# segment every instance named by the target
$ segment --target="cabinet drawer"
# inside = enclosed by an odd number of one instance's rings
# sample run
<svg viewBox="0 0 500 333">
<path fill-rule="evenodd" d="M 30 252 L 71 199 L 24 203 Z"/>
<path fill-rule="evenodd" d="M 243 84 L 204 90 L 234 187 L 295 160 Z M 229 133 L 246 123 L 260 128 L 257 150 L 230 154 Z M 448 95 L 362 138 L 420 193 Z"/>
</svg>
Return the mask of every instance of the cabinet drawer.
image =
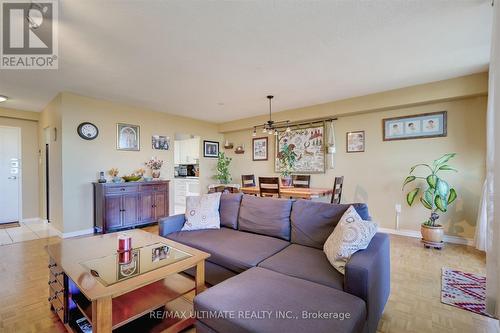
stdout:
<svg viewBox="0 0 500 333">
<path fill-rule="evenodd" d="M 113 186 L 111 187 L 106 187 L 105 193 L 108 194 L 115 194 L 130 193 L 137 192 L 138 188 L 137 186 Z"/>
<path fill-rule="evenodd" d="M 51 304 L 54 305 L 53 301 L 54 301 L 57 299 L 61 305 L 64 304 L 64 288 L 59 288 L 59 284 L 52 284 L 49 288 L 49 297 L 48 299 Z"/>
<path fill-rule="evenodd" d="M 140 191 L 166 191 L 167 189 L 167 184 L 142 184 L 140 187 Z"/>
<path fill-rule="evenodd" d="M 157 191 L 167 191 L 167 184 L 157 184 L 159 185 L 154 185 L 154 190 Z"/>
<path fill-rule="evenodd" d="M 64 273 L 60 267 L 56 264 L 52 258 L 49 260 L 49 264 L 48 266 L 50 273 L 49 277 L 49 281 L 57 280 L 60 285 L 63 286 L 64 284 Z"/>
<path fill-rule="evenodd" d="M 60 320 L 64 323 L 64 307 L 62 302 L 56 297 L 56 298 L 50 301 L 51 304 L 53 308 L 53 311 L 59 316 Z"/>
</svg>

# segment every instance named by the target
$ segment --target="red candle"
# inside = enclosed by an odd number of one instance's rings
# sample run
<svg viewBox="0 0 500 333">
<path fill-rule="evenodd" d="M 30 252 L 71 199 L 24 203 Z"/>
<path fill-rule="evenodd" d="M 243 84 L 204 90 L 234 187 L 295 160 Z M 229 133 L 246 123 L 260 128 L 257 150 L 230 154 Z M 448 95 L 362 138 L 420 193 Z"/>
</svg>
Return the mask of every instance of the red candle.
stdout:
<svg viewBox="0 0 500 333">
<path fill-rule="evenodd" d="M 130 236 L 126 234 L 123 234 L 118 236 L 118 250 L 119 252 L 130 251 L 132 248 L 132 241 L 131 236 Z"/>
</svg>

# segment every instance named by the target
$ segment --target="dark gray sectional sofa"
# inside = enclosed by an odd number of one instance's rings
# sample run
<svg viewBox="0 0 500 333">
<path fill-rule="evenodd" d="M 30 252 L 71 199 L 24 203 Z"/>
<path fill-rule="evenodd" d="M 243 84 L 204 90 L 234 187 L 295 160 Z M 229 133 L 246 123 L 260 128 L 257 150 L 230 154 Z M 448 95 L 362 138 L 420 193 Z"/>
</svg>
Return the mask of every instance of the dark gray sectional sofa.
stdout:
<svg viewBox="0 0 500 333">
<path fill-rule="evenodd" d="M 339 205 L 305 200 L 286 200 L 251 196 L 239 194 L 222 194 L 220 206 L 221 228 L 212 230 L 180 231 L 185 221 L 184 215 L 175 215 L 160 221 L 160 235 L 207 252 L 211 254 L 206 263 L 206 282 L 213 286 L 194 298 L 194 308 L 198 311 L 197 332 L 247 332 L 375 332 L 390 292 L 390 264 L 389 239 L 386 234 L 377 233 L 366 250 L 359 251 L 352 256 L 345 268 L 345 275 L 341 274 L 331 266 L 321 248 L 350 204 Z M 352 204 L 363 219 L 370 219 L 367 206 L 363 204 Z M 193 275 L 192 270 L 186 273 Z"/>
</svg>

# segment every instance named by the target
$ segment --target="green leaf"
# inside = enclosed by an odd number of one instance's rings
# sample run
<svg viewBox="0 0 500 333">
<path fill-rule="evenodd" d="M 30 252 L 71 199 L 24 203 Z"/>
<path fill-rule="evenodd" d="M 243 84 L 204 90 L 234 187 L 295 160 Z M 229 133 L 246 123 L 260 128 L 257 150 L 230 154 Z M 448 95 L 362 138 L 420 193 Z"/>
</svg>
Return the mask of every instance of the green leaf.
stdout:
<svg viewBox="0 0 500 333">
<path fill-rule="evenodd" d="M 452 171 L 459 172 L 456 169 L 446 164 L 441 166 L 440 166 L 437 171 Z"/>
<path fill-rule="evenodd" d="M 438 167 L 447 162 L 457 154 L 455 153 L 448 153 L 442 156 L 442 157 L 438 159 L 433 162 L 434 166 Z"/>
<path fill-rule="evenodd" d="M 405 180 L 403 186 L 404 189 L 405 185 L 415 180 L 417 178 L 414 176 L 408 176 Z"/>
<path fill-rule="evenodd" d="M 431 210 L 432 209 L 432 205 L 431 204 L 427 202 L 427 200 L 422 197 L 421 196 L 420 200 L 424 207 Z"/>
<path fill-rule="evenodd" d="M 430 175 L 426 178 L 427 182 L 432 189 L 435 189 L 438 178 L 438 177 L 434 175 Z"/>
<path fill-rule="evenodd" d="M 409 206 L 411 206 L 413 203 L 420 189 L 421 188 L 416 188 L 414 189 L 408 193 L 406 199 Z"/>
<path fill-rule="evenodd" d="M 438 195 L 445 200 L 448 196 L 450 191 L 450 188 L 447 182 L 439 178 L 437 178 L 436 188 L 435 188 L 437 196 Z"/>
<path fill-rule="evenodd" d="M 413 168 L 412 166 L 409 173 L 411 174 L 418 166 L 424 166 L 428 168 L 432 171 L 432 168 L 427 164 L 416 164 L 418 165 L 414 165 Z"/>
<path fill-rule="evenodd" d="M 450 191 L 447 202 L 449 206 L 449 204 L 450 204 L 457 198 L 457 194 L 454 188 L 451 188 Z"/>
<path fill-rule="evenodd" d="M 437 195 L 435 199 L 435 202 L 436 206 L 440 211 L 445 212 L 447 211 L 447 202 L 440 197 L 442 196 Z"/>
<path fill-rule="evenodd" d="M 434 198 L 434 190 L 430 188 L 423 193 L 423 198 L 431 207 L 433 206 Z"/>
</svg>

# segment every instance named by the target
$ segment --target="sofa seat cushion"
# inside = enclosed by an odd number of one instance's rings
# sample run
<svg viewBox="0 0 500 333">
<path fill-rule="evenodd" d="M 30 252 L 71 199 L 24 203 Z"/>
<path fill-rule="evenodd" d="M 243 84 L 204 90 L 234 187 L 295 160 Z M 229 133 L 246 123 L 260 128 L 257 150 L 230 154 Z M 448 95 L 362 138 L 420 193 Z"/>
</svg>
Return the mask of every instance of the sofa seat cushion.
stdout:
<svg viewBox="0 0 500 333">
<path fill-rule="evenodd" d="M 281 332 L 362 332 L 366 321 L 366 309 L 365 302 L 359 298 L 344 292 L 315 283 L 282 274 L 258 267 L 248 270 L 215 286 L 194 297 L 194 311 L 210 311 L 205 313 L 227 313 L 223 318 L 215 316 L 198 317 L 198 320 L 214 331 L 221 333 L 238 332 L 258 332 L 262 333 Z M 318 318 L 317 314 L 326 314 L 332 318 Z M 258 314 L 260 319 L 255 319 Z"/>
<path fill-rule="evenodd" d="M 343 290 L 343 284 L 344 276 L 332 267 L 323 251 L 318 249 L 295 244 L 291 245 L 269 258 L 260 263 L 258 266 L 264 268 L 287 275 L 303 279 L 314 282 L 340 290 Z"/>
<path fill-rule="evenodd" d="M 286 241 L 271 237 L 244 232 L 223 227 L 217 230 L 208 230 L 186 231 L 175 232 L 166 236 L 168 238 L 181 243 L 201 250 L 212 254 L 207 260 L 238 273 L 255 266 L 262 261 L 275 254 L 289 245 L 290 243 Z"/>
</svg>

